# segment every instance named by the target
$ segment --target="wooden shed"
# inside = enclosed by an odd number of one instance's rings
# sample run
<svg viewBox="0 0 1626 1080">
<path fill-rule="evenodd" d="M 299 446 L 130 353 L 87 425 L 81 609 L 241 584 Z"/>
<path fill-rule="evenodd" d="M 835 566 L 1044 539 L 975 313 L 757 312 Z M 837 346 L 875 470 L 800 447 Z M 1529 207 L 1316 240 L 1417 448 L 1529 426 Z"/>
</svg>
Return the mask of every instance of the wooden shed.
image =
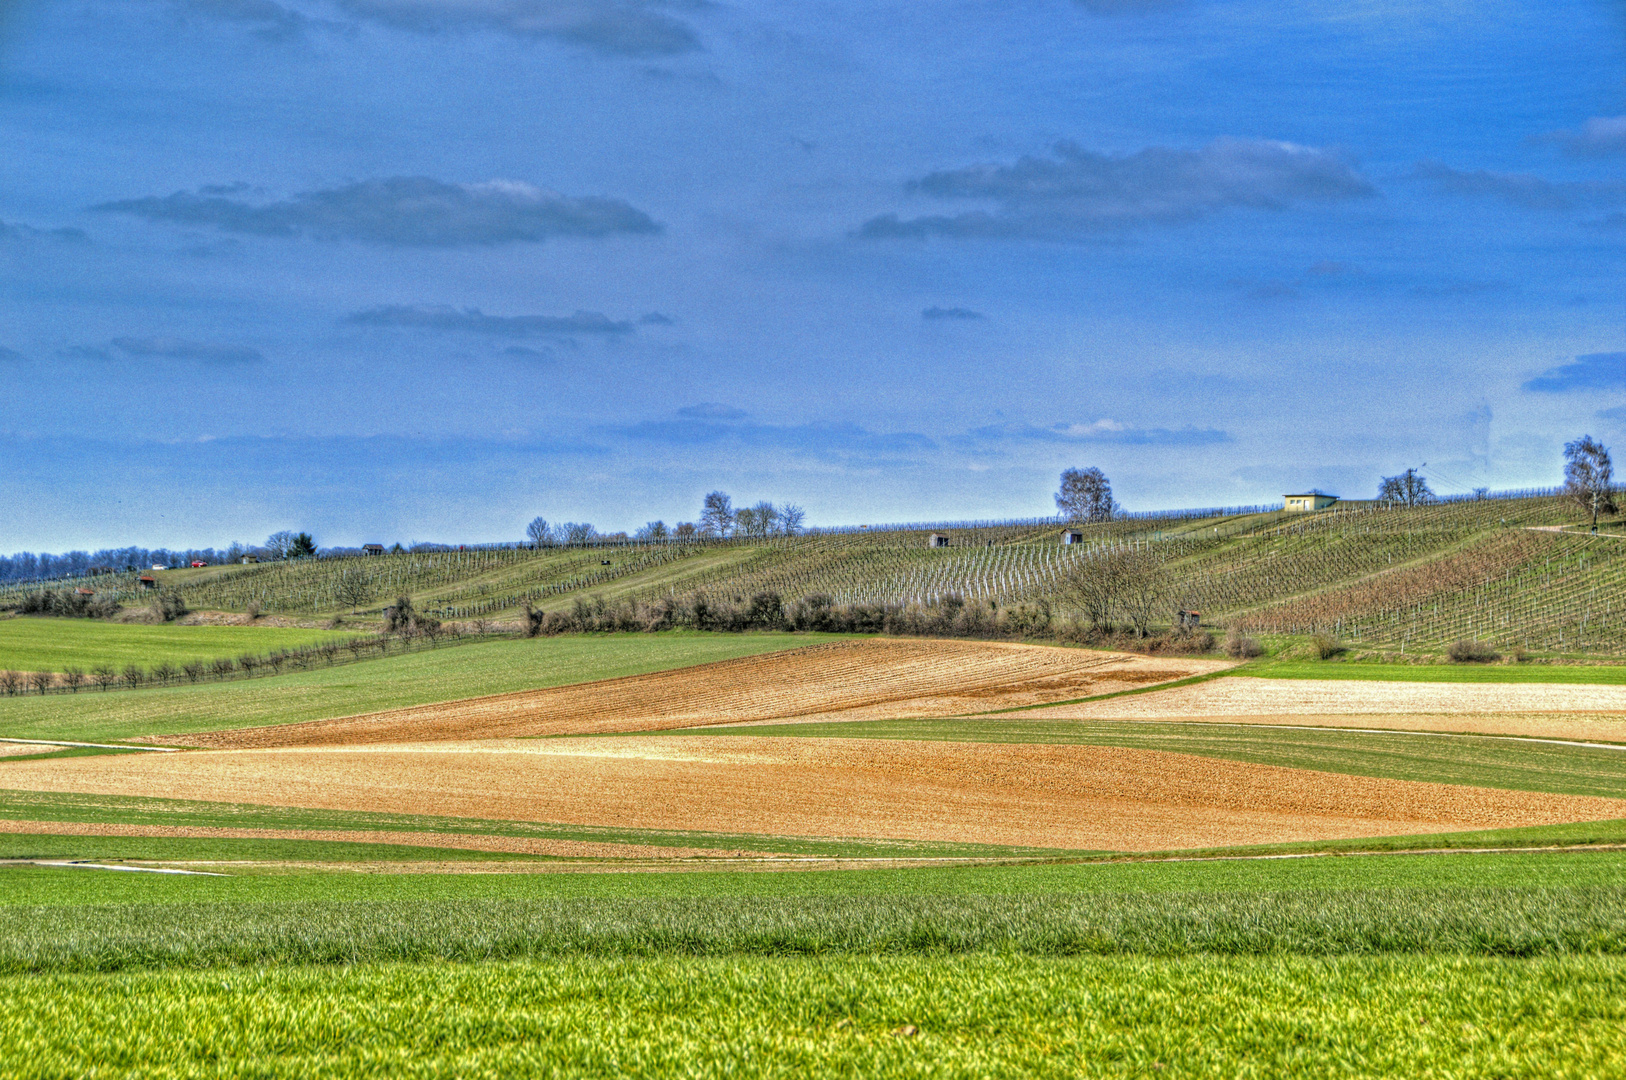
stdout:
<svg viewBox="0 0 1626 1080">
<path fill-rule="evenodd" d="M 1064 545 L 1080 544 L 1084 542 L 1084 535 L 1081 531 L 1075 530 L 1065 530 L 1062 535 L 1061 542 Z"/>
<path fill-rule="evenodd" d="M 363 554 L 370 555 L 380 555 L 384 553 L 385 549 L 384 545 L 377 543 L 370 543 L 362 545 Z"/>
<path fill-rule="evenodd" d="M 950 546 L 951 543 L 949 535 L 938 533 L 931 533 L 928 538 L 928 546 L 932 548 L 945 548 Z"/>
<path fill-rule="evenodd" d="M 149 574 L 143 574 L 138 579 L 138 584 L 141 589 L 146 589 L 150 590 L 158 587 L 156 578 Z"/>
</svg>

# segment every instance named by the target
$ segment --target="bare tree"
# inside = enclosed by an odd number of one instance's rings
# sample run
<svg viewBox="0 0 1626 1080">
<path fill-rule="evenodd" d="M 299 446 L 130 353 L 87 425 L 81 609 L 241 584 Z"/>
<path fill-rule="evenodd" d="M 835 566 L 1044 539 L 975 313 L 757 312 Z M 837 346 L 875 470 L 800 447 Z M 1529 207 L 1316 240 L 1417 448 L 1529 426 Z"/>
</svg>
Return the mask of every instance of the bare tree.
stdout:
<svg viewBox="0 0 1626 1080">
<path fill-rule="evenodd" d="M 23 677 L 21 673 L 3 669 L 0 673 L 0 690 L 8 696 L 12 696 L 18 693 L 23 684 Z"/>
<path fill-rule="evenodd" d="M 68 666 L 63 673 L 63 680 L 73 693 L 77 693 L 86 680 L 85 671 L 75 666 Z"/>
<path fill-rule="evenodd" d="M 757 538 L 765 537 L 773 533 L 776 529 L 779 518 L 779 511 L 771 502 L 763 501 L 754 506 L 741 509 L 734 514 L 736 531 L 748 537 Z"/>
<path fill-rule="evenodd" d="M 213 660 L 210 665 L 210 669 L 218 680 L 223 680 L 232 674 L 238 665 L 229 657 L 220 657 Z M 253 664 L 258 662 L 255 658 L 252 663 L 243 665 L 244 674 L 253 675 Z"/>
<path fill-rule="evenodd" d="M 368 602 L 373 596 L 373 587 L 371 582 L 360 570 L 347 570 L 340 577 L 336 587 L 336 595 L 342 606 L 350 606 L 354 615 L 360 606 Z"/>
<path fill-rule="evenodd" d="M 182 672 L 190 683 L 197 683 L 208 668 L 204 661 L 192 661 L 182 664 Z"/>
<path fill-rule="evenodd" d="M 39 695 L 43 695 L 47 693 L 55 681 L 55 675 L 50 672 L 33 672 L 28 677 L 29 683 Z"/>
<path fill-rule="evenodd" d="M 141 686 L 146 679 L 146 672 L 139 665 L 129 664 L 124 667 L 121 673 L 122 678 L 129 688 L 133 690 Z"/>
<path fill-rule="evenodd" d="M 555 527 L 554 535 L 559 542 L 570 545 L 581 544 L 586 545 L 598 537 L 597 529 L 591 523 L 566 522 Z"/>
<path fill-rule="evenodd" d="M 685 522 L 681 522 L 673 527 L 673 536 L 680 540 L 691 540 L 696 536 L 698 531 L 697 526 L 693 523 Z"/>
<path fill-rule="evenodd" d="M 1150 632 L 1150 623 L 1155 612 L 1162 609 L 1168 597 L 1168 576 L 1161 559 L 1147 549 L 1128 549 L 1111 553 L 1106 560 L 1114 564 L 1114 574 L 1118 583 L 1118 597 L 1125 619 L 1134 630 L 1137 637 L 1146 637 Z"/>
<path fill-rule="evenodd" d="M 666 539 L 669 535 L 669 531 L 664 521 L 656 520 L 646 523 L 636 534 L 636 539 L 643 541 L 660 541 Z"/>
<path fill-rule="evenodd" d="M 152 679 L 161 684 L 168 684 L 176 675 L 176 668 L 167 661 L 162 661 L 154 666 L 151 672 Z"/>
<path fill-rule="evenodd" d="M 1117 603 L 1119 587 L 1115 564 L 1104 556 L 1080 561 L 1073 564 L 1066 573 L 1059 590 L 1062 600 L 1079 610 L 1093 631 L 1110 632 Z"/>
<path fill-rule="evenodd" d="M 534 550 L 539 548 L 549 541 L 551 534 L 549 524 L 545 518 L 538 516 L 531 521 L 526 527 L 526 536 Z"/>
<path fill-rule="evenodd" d="M 264 546 L 269 555 L 274 559 L 287 559 L 297 537 L 291 530 L 281 530 L 268 537 Z"/>
<path fill-rule="evenodd" d="M 1379 500 L 1390 504 L 1410 507 L 1432 503 L 1437 498 L 1418 469 L 1409 468 L 1401 474 L 1382 478 L 1378 495 Z"/>
<path fill-rule="evenodd" d="M 117 681 L 117 674 L 111 666 L 102 664 L 92 668 L 91 676 L 98 688 L 105 692 L 112 685 Z"/>
<path fill-rule="evenodd" d="M 713 491 L 705 496 L 699 524 L 701 533 L 708 536 L 727 537 L 732 531 L 735 524 L 735 517 L 730 496 L 721 491 Z"/>
<path fill-rule="evenodd" d="M 799 506 L 792 504 L 785 504 L 779 511 L 780 530 L 784 535 L 791 536 L 798 535 L 804 527 L 805 519 L 805 511 Z"/>
<path fill-rule="evenodd" d="M 1070 522 L 1102 522 L 1110 520 L 1118 507 L 1114 500 L 1108 479 L 1099 468 L 1093 467 L 1084 470 L 1068 469 L 1061 474 L 1060 491 L 1055 496 L 1056 506 Z"/>
<path fill-rule="evenodd" d="M 1565 493 L 1583 509 L 1591 513 L 1592 531 L 1596 532 L 1599 513 L 1617 514 L 1618 509 L 1614 501 L 1612 483 L 1612 464 L 1608 449 L 1588 435 L 1583 435 L 1580 439 L 1567 443 L 1564 448 L 1565 466 Z"/>
</svg>

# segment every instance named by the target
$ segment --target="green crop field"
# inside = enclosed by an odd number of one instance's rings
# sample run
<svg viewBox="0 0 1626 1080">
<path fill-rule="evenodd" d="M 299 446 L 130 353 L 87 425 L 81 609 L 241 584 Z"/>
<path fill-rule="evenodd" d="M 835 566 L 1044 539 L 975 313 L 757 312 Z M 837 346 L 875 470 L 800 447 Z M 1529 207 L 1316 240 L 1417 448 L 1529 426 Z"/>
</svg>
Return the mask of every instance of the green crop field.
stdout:
<svg viewBox="0 0 1626 1080">
<path fill-rule="evenodd" d="M 101 663 L 119 668 L 127 664 L 149 666 L 161 662 L 176 664 L 249 652 L 259 654 L 281 649 L 345 640 L 352 635 L 341 632 L 311 629 L 246 626 L 200 626 L 120 624 L 94 620 L 44 617 L 0 618 L 0 670 L 61 672 L 74 665 L 85 670 Z"/>
<path fill-rule="evenodd" d="M 1229 674 L 1266 678 L 1503 684 L 1526 683 L 1592 685 L 1626 685 L 1626 665 L 1602 664 L 1431 664 L 1343 662 L 1335 659 L 1327 661 L 1256 661 Z"/>
<path fill-rule="evenodd" d="M 555 959 L 516 963 L 46 976 L 0 980 L 0 1064 L 18 1078 L 96 1075 L 191 1076 L 670 1076 L 909 1075 L 1003 1077 L 1287 1075 L 1599 1077 L 1626 1069 L 1626 962 L 1617 957 L 1567 956 L 1526 960 L 1424 956 L 1311 958 L 1302 956 L 1054 959 L 1012 956 L 910 957 L 819 959 Z"/>
<path fill-rule="evenodd" d="M 1570 745 L 1533 739 L 1403 732 L 1365 732 L 1341 729 L 1216 723 L 1102 722 L 1002 718 L 910 719 L 681 729 L 659 732 L 660 737 L 679 738 L 696 736 L 850 738 L 1002 743 L 1077 744 L 1178 752 L 1259 764 L 1366 776 L 1616 798 L 1626 797 L 1626 749 Z"/>
<path fill-rule="evenodd" d="M 7 1075 L 296 1076 L 594 1074 L 660 1075 L 915 1074 L 980 1076 L 1079 1075 L 1611 1075 L 1626 1065 L 1626 853 L 1602 852 L 962 867 L 769 874 L 370 875 L 318 873 L 179 878 L 40 867 L 0 867 L 0 1061 Z"/>
<path fill-rule="evenodd" d="M 800 647 L 830 640 L 829 635 L 764 633 L 735 635 L 677 633 L 653 635 L 590 635 L 528 640 L 498 639 L 259 679 L 190 685 L 129 692 L 82 691 L 78 694 L 0 698 L 0 737 L 104 742 L 157 733 L 178 733 L 293 722 L 646 673 Z"/>
</svg>

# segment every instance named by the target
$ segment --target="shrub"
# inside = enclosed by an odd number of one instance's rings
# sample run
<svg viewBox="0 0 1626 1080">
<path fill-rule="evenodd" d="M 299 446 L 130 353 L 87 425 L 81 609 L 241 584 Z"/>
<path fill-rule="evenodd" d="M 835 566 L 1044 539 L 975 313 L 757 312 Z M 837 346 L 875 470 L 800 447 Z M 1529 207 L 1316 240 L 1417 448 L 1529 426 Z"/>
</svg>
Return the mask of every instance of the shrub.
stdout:
<svg viewBox="0 0 1626 1080">
<path fill-rule="evenodd" d="M 1499 659 L 1500 655 L 1487 643 L 1464 639 L 1453 643 L 1449 648 L 1447 654 L 1450 660 L 1461 663 L 1488 663 Z"/>
<path fill-rule="evenodd" d="M 1243 633 L 1237 628 L 1233 627 L 1228 631 L 1224 646 L 1225 654 L 1238 659 L 1251 659 L 1263 655 L 1265 650 L 1257 639 Z"/>
<path fill-rule="evenodd" d="M 1345 651 L 1345 647 L 1333 635 L 1322 632 L 1312 636 L 1312 647 L 1317 657 L 1322 660 L 1327 660 Z"/>
<path fill-rule="evenodd" d="M 177 592 L 167 592 L 156 596 L 152 602 L 151 607 L 156 617 L 165 622 L 170 622 L 188 613 L 188 609 L 181 595 Z"/>
</svg>

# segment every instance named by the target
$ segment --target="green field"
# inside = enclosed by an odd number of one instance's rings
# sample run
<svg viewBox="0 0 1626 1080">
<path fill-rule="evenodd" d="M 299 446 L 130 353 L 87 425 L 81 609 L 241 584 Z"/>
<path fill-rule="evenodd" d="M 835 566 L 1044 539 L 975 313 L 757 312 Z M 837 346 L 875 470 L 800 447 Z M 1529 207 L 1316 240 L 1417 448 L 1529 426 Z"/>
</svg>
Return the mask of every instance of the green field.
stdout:
<svg viewBox="0 0 1626 1080">
<path fill-rule="evenodd" d="M 1002 719 L 923 719 L 760 725 L 662 731 L 659 737 L 678 738 L 698 736 L 844 738 L 1103 746 L 1175 752 L 1260 764 L 1375 777 L 1616 798 L 1626 797 L 1626 749 L 1570 745 L 1533 739 L 1237 724 Z"/>
<path fill-rule="evenodd" d="M 832 640 L 828 635 L 774 633 L 722 635 L 673 632 L 654 635 L 587 635 L 540 639 L 498 639 L 265 678 L 122 692 L 82 691 L 76 695 L 0 698 L 0 737 L 104 742 L 157 733 L 182 733 L 354 715 L 379 710 L 646 673 L 800 647 Z"/>
<path fill-rule="evenodd" d="M 326 630 L 248 626 L 196 626 L 121 624 L 95 620 L 29 616 L 0 619 L 0 670 L 61 672 L 74 665 L 85 671 L 101 663 L 119 668 L 129 663 L 149 667 L 160 662 L 175 664 L 250 653 L 263 654 L 282 649 L 348 639 L 352 634 Z"/>
<path fill-rule="evenodd" d="M 1525 663 L 1521 664 L 1381 663 L 1340 662 L 1335 661 L 1255 661 L 1234 673 L 1253 677 L 1324 680 L 1354 680 L 1494 684 L 1524 683 L 1610 685 L 1626 684 L 1626 665 Z"/>
<path fill-rule="evenodd" d="M 639 1076 L 925 1075 L 966 1077 L 1259 1075 L 1599 1077 L 1626 1069 L 1626 963 L 1617 957 L 1571 956 L 1526 960 L 1448 957 L 1048 958 L 978 956 L 815 959 L 559 959 L 514 963 L 50 976 L 0 979 L 0 1053 L 9 1075 L 25 1078 L 79 1075 L 437 1077 L 544 1075 Z"/>
</svg>

